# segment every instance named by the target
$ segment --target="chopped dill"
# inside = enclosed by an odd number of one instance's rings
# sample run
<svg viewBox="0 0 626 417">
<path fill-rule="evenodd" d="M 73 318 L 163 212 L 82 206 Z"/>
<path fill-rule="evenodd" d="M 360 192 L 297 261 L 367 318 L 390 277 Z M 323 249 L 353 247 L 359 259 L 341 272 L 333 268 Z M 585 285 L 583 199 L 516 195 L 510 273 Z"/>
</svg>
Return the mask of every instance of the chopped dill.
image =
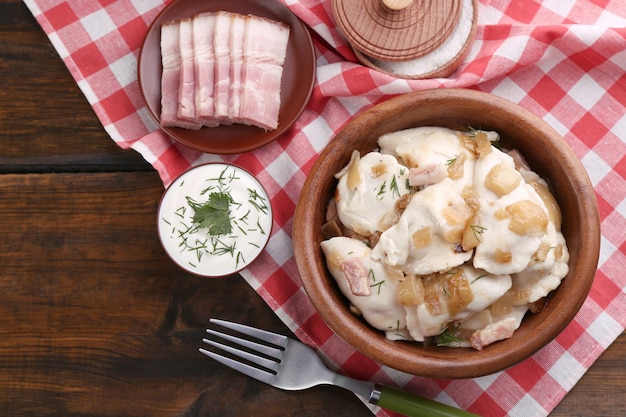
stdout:
<svg viewBox="0 0 626 417">
<path fill-rule="evenodd" d="M 482 129 L 480 128 L 476 129 L 469 125 L 466 127 L 466 131 L 469 137 L 475 137 L 478 132 L 482 131 Z"/>
<path fill-rule="evenodd" d="M 470 137 L 474 138 L 478 132 L 485 132 L 480 128 L 476 129 L 468 125 L 466 129 L 467 132 Z M 500 139 L 499 134 L 496 139 L 492 140 L 490 140 L 492 146 L 497 149 L 501 151 L 503 150 L 500 141 Z"/>
<path fill-rule="evenodd" d="M 390 188 L 392 192 L 392 195 L 396 196 L 399 198 L 401 196 L 399 191 L 397 182 L 396 177 L 395 175 L 394 175 L 391 182 Z"/>
<path fill-rule="evenodd" d="M 261 224 L 260 223 L 260 222 L 257 218 L 257 226 L 261 234 L 265 235 L 266 233 Z"/>
<path fill-rule="evenodd" d="M 384 181 L 381 185 L 377 193 L 376 194 L 377 199 L 382 200 L 383 197 L 384 199 L 384 195 L 386 192 L 386 181 Z"/>
<path fill-rule="evenodd" d="M 483 278 L 487 276 L 487 274 L 482 274 L 484 275 L 481 275 L 473 279 L 470 284 L 472 284 L 479 280 L 479 279 Z"/>
<path fill-rule="evenodd" d="M 238 267 L 241 260 L 241 263 L 245 264 L 245 259 L 242 253 L 243 252 L 238 252 L 236 259 L 236 267 Z"/>
<path fill-rule="evenodd" d="M 446 285 L 443 285 L 442 288 L 442 290 L 446 298 L 449 298 L 451 295 L 449 291 L 449 290 Z"/>
<path fill-rule="evenodd" d="M 465 340 L 458 337 L 456 331 L 459 325 L 454 323 L 453 325 L 449 326 L 441 333 L 435 338 L 437 346 L 444 347 L 456 347 L 460 346 L 466 342 Z"/>
<path fill-rule="evenodd" d="M 447 160 L 445 164 L 447 166 L 451 165 L 455 163 L 458 157 L 458 155 L 453 158 Z"/>
<path fill-rule="evenodd" d="M 268 210 L 266 199 L 259 195 L 257 191 L 249 188 L 248 190 L 249 194 L 249 200 L 248 200 L 256 209 L 264 214 L 267 214 Z"/>
<path fill-rule="evenodd" d="M 385 282 L 385 280 L 381 280 L 383 281 L 378 282 L 369 286 L 373 288 L 376 287 L 377 287 L 377 294 L 380 295 L 382 283 L 383 285 Z"/>
<path fill-rule="evenodd" d="M 181 206 L 181 207 L 176 210 L 175 209 L 175 214 L 183 219 L 186 213 L 186 206 Z"/>
<path fill-rule="evenodd" d="M 244 229 L 237 223 L 236 226 L 244 235 L 247 235 L 248 233 L 249 232 Z"/>
<path fill-rule="evenodd" d="M 479 225 L 470 225 L 470 229 L 471 228 L 475 238 L 479 242 L 481 241 L 479 237 L 479 235 L 483 233 L 487 230 L 486 228 Z"/>
<path fill-rule="evenodd" d="M 240 221 L 244 223 L 247 224 L 248 215 L 249 216 L 251 211 L 249 209 L 244 215 L 239 218 L 239 222 Z"/>
<path fill-rule="evenodd" d="M 384 280 L 377 282 L 376 277 L 374 271 L 370 268 L 369 272 L 368 273 L 368 277 L 375 283 L 369 286 L 372 288 L 376 287 L 377 289 L 377 293 L 379 296 L 381 291 L 381 287 L 385 282 L 385 280 Z"/>
</svg>

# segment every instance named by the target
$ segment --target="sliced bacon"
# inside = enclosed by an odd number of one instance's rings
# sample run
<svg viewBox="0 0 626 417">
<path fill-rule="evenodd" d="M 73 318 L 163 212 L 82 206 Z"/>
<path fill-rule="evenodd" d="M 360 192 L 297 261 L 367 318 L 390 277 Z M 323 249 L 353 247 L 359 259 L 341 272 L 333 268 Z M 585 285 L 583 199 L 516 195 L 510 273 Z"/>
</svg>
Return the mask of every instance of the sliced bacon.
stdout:
<svg viewBox="0 0 626 417">
<path fill-rule="evenodd" d="M 230 44 L 231 26 L 233 19 L 233 14 L 226 12 L 217 12 L 215 17 L 214 36 L 215 68 L 214 99 L 214 105 L 215 117 L 224 124 L 233 123 L 228 121 L 229 111 L 230 87 Z"/>
<path fill-rule="evenodd" d="M 278 116 L 280 108 L 280 100 L 281 82 L 290 30 L 287 24 L 256 17 L 251 17 L 246 20 L 244 40 L 244 60 L 242 78 L 244 88 L 241 101 L 240 117 L 243 122 L 261 127 L 267 130 L 274 130 L 278 125 Z"/>
<path fill-rule="evenodd" d="M 368 278 L 368 273 L 360 259 L 355 257 L 351 257 L 343 260 L 340 262 L 340 266 L 348 282 L 352 293 L 357 296 L 369 296 L 371 292 L 370 290 Z"/>
<path fill-rule="evenodd" d="M 180 78 L 179 97 L 178 110 L 177 114 L 179 118 L 191 121 L 196 121 L 195 102 L 195 78 L 194 57 L 193 38 L 192 21 L 190 18 L 180 19 L 179 34 L 180 56 L 181 61 Z"/>
<path fill-rule="evenodd" d="M 196 122 L 180 119 L 177 114 L 178 110 L 181 72 L 180 37 L 180 23 L 177 21 L 162 25 L 161 30 L 161 41 L 160 41 L 162 61 L 161 96 L 161 114 L 160 118 L 162 126 L 169 127 L 180 127 L 190 129 L 201 129 L 201 124 Z"/>
<path fill-rule="evenodd" d="M 244 61 L 243 54 L 245 29 L 247 18 L 241 15 L 234 15 L 231 23 L 230 44 L 230 74 L 229 97 L 229 107 L 228 111 L 230 120 L 234 122 L 239 122 L 240 118 L 241 96 L 244 88 L 242 78 L 243 65 Z"/>
<path fill-rule="evenodd" d="M 198 129 L 202 126 L 216 127 L 221 124 L 244 123 L 260 127 L 266 130 L 274 130 L 278 125 L 278 115 L 280 108 L 280 91 L 282 75 L 290 29 L 286 24 L 250 15 L 246 16 L 236 13 L 221 11 L 203 13 L 174 22 L 163 24 L 161 42 L 163 71 L 162 80 L 162 125 Z"/>
<path fill-rule="evenodd" d="M 195 80 L 195 107 L 196 117 L 204 126 L 213 127 L 218 126 L 219 122 L 215 118 L 213 95 L 214 89 L 215 55 L 213 42 L 215 21 L 215 15 L 212 13 L 202 13 L 193 17 L 193 42 L 194 58 Z"/>
<path fill-rule="evenodd" d="M 443 180 L 447 175 L 447 171 L 442 165 L 438 164 L 430 164 L 423 167 L 411 168 L 409 172 L 409 185 L 413 187 L 423 186 L 435 184 Z"/>
<path fill-rule="evenodd" d="M 489 324 L 473 333 L 470 339 L 470 342 L 473 348 L 480 351 L 486 346 L 494 342 L 512 337 L 513 334 L 516 329 L 516 320 L 511 317 Z"/>
</svg>

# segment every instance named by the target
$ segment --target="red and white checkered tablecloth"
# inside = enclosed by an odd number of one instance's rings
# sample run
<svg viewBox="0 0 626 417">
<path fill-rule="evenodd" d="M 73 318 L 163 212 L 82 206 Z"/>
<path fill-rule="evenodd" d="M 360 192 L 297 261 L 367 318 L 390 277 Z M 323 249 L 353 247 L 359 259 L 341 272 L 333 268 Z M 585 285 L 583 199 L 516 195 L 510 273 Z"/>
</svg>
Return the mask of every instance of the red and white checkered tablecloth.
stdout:
<svg viewBox="0 0 626 417">
<path fill-rule="evenodd" d="M 311 101 L 292 129 L 278 140 L 255 151 L 231 156 L 203 154 L 173 143 L 152 121 L 140 97 L 136 73 L 138 52 L 150 23 L 169 1 L 153 0 L 83 1 L 25 0 L 113 140 L 121 147 L 134 149 L 157 169 L 165 186 L 189 166 L 208 161 L 226 161 L 252 170 L 269 192 L 275 212 L 274 230 L 265 254 L 241 274 L 285 323 L 304 341 L 318 348 L 335 366 L 355 377 L 398 385 L 406 390 L 486 416 L 546 416 L 626 327 L 626 56 L 626 3 L 621 0 L 492 0 L 479 0 L 477 39 L 461 67 L 447 79 L 405 81 L 360 66 L 333 23 L 330 0 L 280 0 L 312 29 L 317 59 L 317 79 Z M 300 283 L 292 251 L 291 237 L 294 209 L 309 168 L 336 131 L 360 111 L 392 96 L 424 88 L 466 87 L 486 91 L 511 100 L 539 115 L 563 135 L 585 166 L 595 188 L 600 210 L 602 233 L 600 259 L 594 285 L 581 311 L 561 335 L 534 356 L 506 371 L 476 379 L 448 381 L 419 378 L 382 367 L 353 350 L 330 331 L 311 306 Z M 393 415 L 374 407 L 377 417 Z"/>
</svg>

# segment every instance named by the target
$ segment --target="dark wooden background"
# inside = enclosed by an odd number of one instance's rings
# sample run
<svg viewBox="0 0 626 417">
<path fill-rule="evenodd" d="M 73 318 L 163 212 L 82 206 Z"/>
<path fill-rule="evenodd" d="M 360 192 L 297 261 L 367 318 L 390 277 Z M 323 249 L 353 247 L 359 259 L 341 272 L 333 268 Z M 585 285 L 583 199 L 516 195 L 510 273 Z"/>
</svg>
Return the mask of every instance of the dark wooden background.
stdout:
<svg viewBox="0 0 626 417">
<path fill-rule="evenodd" d="M 156 208 L 164 187 L 155 171 L 136 152 L 120 150 L 110 139 L 40 27 L 20 0 L 0 0 L 0 415 L 16 417 L 47 416 L 157 417 L 162 416 L 285 416 L 348 417 L 372 415 L 355 396 L 334 387 L 320 387 L 301 392 L 285 392 L 263 385 L 209 360 L 197 352 L 207 319 L 214 316 L 248 323 L 288 334 L 286 327 L 240 277 L 203 280 L 176 269 L 163 252 L 156 235 Z M 556 416 L 623 416 L 626 405 L 626 337 L 622 335 L 603 355 L 551 415 Z"/>
</svg>

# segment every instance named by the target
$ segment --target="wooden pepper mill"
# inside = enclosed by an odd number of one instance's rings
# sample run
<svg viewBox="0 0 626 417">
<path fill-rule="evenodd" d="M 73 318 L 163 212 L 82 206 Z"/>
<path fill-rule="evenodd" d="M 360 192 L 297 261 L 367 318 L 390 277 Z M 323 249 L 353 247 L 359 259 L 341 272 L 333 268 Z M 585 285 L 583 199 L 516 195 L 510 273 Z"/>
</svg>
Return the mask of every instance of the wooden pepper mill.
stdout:
<svg viewBox="0 0 626 417">
<path fill-rule="evenodd" d="M 362 63 L 375 69 L 405 78 L 431 78 L 448 76 L 459 66 L 467 52 L 475 34 L 477 14 L 477 0 L 332 0 L 333 13 L 338 26 L 354 50 L 357 57 Z"/>
</svg>

